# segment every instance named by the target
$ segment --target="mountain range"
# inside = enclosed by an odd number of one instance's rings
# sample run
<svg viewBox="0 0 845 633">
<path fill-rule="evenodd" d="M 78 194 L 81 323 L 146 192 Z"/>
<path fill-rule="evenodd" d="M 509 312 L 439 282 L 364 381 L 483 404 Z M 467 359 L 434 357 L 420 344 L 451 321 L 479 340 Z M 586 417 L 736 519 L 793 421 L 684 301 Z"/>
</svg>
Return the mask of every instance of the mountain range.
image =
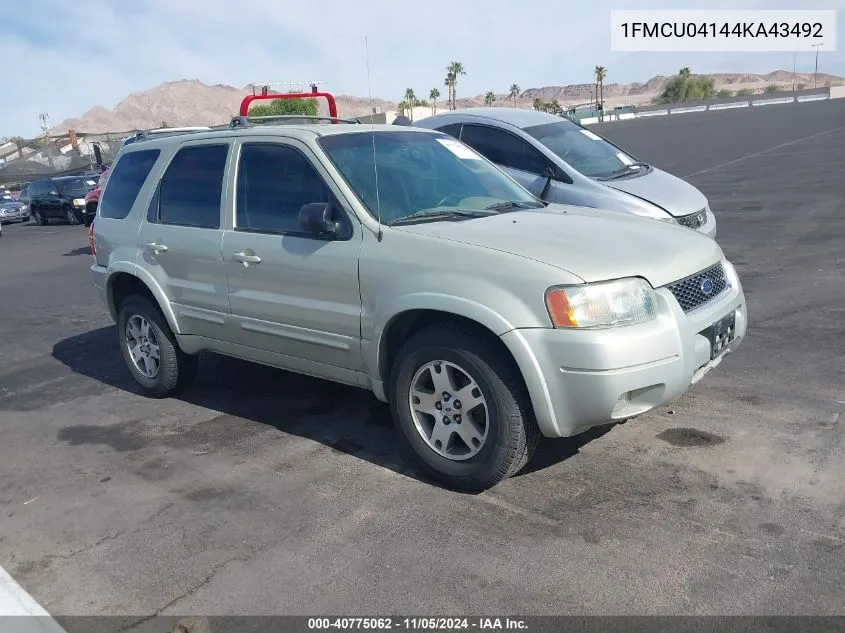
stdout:
<svg viewBox="0 0 845 633">
<path fill-rule="evenodd" d="M 64 120 L 53 128 L 53 133 L 64 133 L 71 129 L 81 133 L 121 132 L 159 127 L 163 125 L 176 126 L 216 125 L 226 123 L 236 113 L 243 97 L 257 91 L 251 84 L 240 88 L 222 84 L 208 85 L 195 78 L 164 83 L 149 90 L 130 94 L 113 109 L 97 106 L 78 117 Z M 506 94 L 497 94 L 495 104 L 530 108 L 536 98 L 546 101 L 557 99 L 561 106 L 589 103 L 595 96 L 595 83 L 532 88 L 522 91 L 515 101 Z M 773 84 L 790 90 L 794 82 L 799 87 L 813 87 L 813 73 L 799 73 L 794 76 L 790 71 L 779 70 L 764 75 L 744 73 L 713 74 L 717 90 L 725 88 L 730 90 L 749 89 L 758 92 Z M 637 105 L 648 103 L 658 95 L 670 77 L 656 76 L 643 83 L 610 83 L 603 86 L 606 107 L 628 104 Z M 388 114 L 396 111 L 397 102 L 381 99 L 369 99 L 351 95 L 335 95 L 340 117 L 353 117 L 371 113 L 373 106 Z M 843 84 L 844 78 L 828 74 L 817 74 L 816 81 L 819 86 Z M 484 96 L 457 98 L 457 108 L 484 105 Z M 321 99 L 321 114 L 327 114 L 326 102 Z M 440 109 L 445 107 L 442 96 L 437 104 Z M 427 91 L 418 93 L 417 98 L 426 98 Z M 459 96 L 461 87 L 458 82 L 457 89 Z"/>
</svg>

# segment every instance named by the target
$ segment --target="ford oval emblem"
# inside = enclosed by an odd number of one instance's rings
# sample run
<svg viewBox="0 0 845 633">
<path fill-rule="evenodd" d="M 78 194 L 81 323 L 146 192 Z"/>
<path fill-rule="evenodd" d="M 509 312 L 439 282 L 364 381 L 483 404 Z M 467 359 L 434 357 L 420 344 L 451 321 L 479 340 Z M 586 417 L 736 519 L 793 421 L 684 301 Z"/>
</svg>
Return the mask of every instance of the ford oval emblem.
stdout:
<svg viewBox="0 0 845 633">
<path fill-rule="evenodd" d="M 701 292 L 705 295 L 709 295 L 713 293 L 714 285 L 713 280 L 708 277 L 706 277 L 701 280 L 700 284 L 700 288 Z"/>
</svg>

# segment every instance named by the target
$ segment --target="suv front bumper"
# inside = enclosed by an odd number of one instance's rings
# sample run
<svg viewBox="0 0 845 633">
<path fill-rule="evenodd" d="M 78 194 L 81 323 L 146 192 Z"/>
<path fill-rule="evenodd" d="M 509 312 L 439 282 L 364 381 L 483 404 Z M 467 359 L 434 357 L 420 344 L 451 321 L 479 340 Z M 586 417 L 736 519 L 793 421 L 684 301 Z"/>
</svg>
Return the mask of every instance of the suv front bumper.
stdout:
<svg viewBox="0 0 845 633">
<path fill-rule="evenodd" d="M 747 328 L 747 312 L 744 294 L 737 278 L 733 275 L 732 286 L 717 299 L 686 314 L 672 295 L 665 287 L 657 290 L 659 305 L 658 318 L 648 323 L 607 329 L 575 330 L 537 328 L 512 330 L 501 337 L 513 354 L 523 373 L 541 432 L 548 437 L 563 437 L 578 434 L 592 427 L 630 418 L 644 413 L 680 396 L 740 345 Z M 706 334 L 709 327 L 732 312 L 735 317 L 734 338 L 723 354 L 711 360 L 711 343 Z"/>
</svg>

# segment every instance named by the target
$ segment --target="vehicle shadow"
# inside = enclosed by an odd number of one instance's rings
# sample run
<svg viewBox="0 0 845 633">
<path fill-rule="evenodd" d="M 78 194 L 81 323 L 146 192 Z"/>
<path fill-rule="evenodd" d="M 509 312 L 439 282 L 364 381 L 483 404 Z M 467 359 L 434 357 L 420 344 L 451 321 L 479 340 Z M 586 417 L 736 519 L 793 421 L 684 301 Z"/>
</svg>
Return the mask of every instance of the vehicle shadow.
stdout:
<svg viewBox="0 0 845 633">
<path fill-rule="evenodd" d="M 388 405 L 380 402 L 368 391 L 211 353 L 202 353 L 200 357 L 200 371 L 194 384 L 174 399 L 221 413 L 222 417 L 215 417 L 215 428 L 193 433 L 199 437 L 198 442 L 209 441 L 209 435 L 217 434 L 220 443 L 219 449 L 224 450 L 241 435 L 254 435 L 263 427 L 270 427 L 318 442 L 335 451 L 351 455 L 426 483 L 432 483 L 427 477 L 413 469 L 400 451 Z M 140 390 L 125 366 L 120 352 L 116 326 L 108 326 L 63 339 L 54 345 L 52 356 L 75 373 L 128 393 L 141 394 Z M 542 438 L 534 459 L 516 475 L 521 476 L 553 466 L 577 453 L 583 445 L 607 432 L 607 426 L 572 438 L 558 439 Z M 74 443 L 101 441 L 108 432 L 99 427 L 63 429 L 59 438 Z M 117 450 L 133 450 L 143 446 L 150 440 L 139 437 L 129 437 L 125 429 L 117 429 L 122 445 L 112 444 Z M 174 438 L 177 446 L 186 447 L 188 438 Z M 261 426 L 243 425 L 245 420 Z"/>
<path fill-rule="evenodd" d="M 67 252 L 62 255 L 66 257 L 82 255 L 90 255 L 91 251 L 90 246 L 84 246 Z"/>
</svg>

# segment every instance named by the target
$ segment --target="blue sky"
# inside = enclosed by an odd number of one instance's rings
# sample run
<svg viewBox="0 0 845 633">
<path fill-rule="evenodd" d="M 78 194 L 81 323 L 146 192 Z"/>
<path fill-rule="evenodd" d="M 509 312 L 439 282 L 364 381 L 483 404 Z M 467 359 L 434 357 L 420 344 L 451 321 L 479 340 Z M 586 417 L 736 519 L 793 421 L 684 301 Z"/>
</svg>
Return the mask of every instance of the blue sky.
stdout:
<svg viewBox="0 0 845 633">
<path fill-rule="evenodd" d="M 308 2 L 283 0 L 91 0 L 68 2 L 61 0 L 0 0 L 0 37 L 6 62 L 6 94 L 0 119 L 0 136 L 16 135 L 31 136 L 39 132 L 38 113 L 47 111 L 54 125 L 98 105 L 112 108 L 129 93 L 146 90 L 168 80 L 191 79 L 241 86 L 253 81 L 324 80 L 326 89 L 339 94 L 367 95 L 364 37 L 368 36 L 373 97 L 400 99 L 407 86 L 424 95 L 434 86 L 442 90 L 446 64 L 457 59 L 468 69 L 458 86 L 459 95 L 476 95 L 487 91 L 506 92 L 513 82 L 525 88 L 592 82 L 592 69 L 597 63 L 608 67 L 607 83 L 643 81 L 657 74 L 668 75 L 687 65 L 695 72 L 766 72 L 793 67 L 791 53 L 722 54 L 610 53 L 610 9 L 838 9 L 838 34 L 845 32 L 845 0 L 744 0 L 638 0 L 561 2 L 550 0 L 427 0 L 412 2 L 377 0 Z M 841 45 L 838 52 L 823 52 L 819 56 L 820 71 L 845 75 L 845 54 Z M 808 52 L 798 56 L 798 71 L 812 72 L 814 56 Z"/>
</svg>

